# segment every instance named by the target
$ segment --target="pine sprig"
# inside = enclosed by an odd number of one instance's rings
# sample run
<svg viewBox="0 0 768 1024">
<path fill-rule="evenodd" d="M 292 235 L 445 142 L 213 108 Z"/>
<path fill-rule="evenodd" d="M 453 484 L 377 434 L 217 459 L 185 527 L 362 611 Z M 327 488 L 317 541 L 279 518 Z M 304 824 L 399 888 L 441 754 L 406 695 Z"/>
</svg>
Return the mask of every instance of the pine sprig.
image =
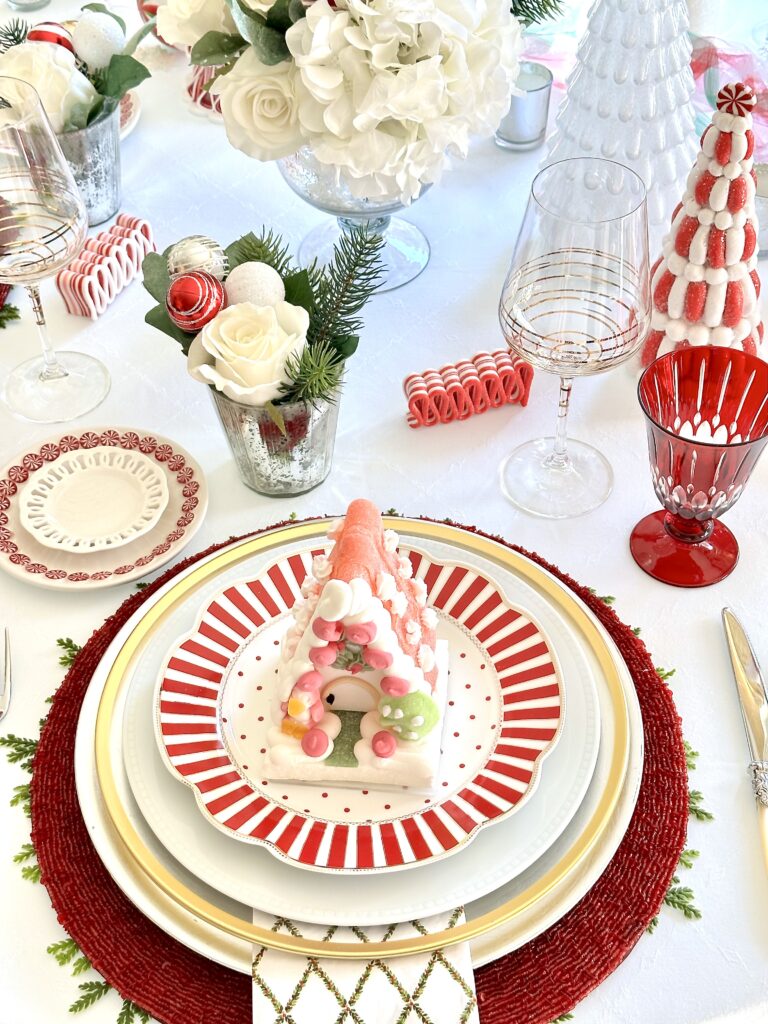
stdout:
<svg viewBox="0 0 768 1024">
<path fill-rule="evenodd" d="M 15 18 L 0 27 L 0 55 L 13 46 L 23 43 L 26 40 L 29 26 L 24 20 Z"/>
<path fill-rule="evenodd" d="M 283 242 L 280 236 L 275 234 L 271 229 L 267 232 L 262 228 L 262 234 L 258 237 L 251 231 L 227 247 L 226 251 L 229 261 L 230 270 L 243 263 L 253 261 L 266 263 L 271 267 L 283 278 L 292 272 L 292 266 L 287 243 Z"/>
<path fill-rule="evenodd" d="M 65 638 L 60 638 L 56 640 L 57 646 L 62 649 L 63 653 L 59 656 L 59 664 L 63 667 L 71 667 L 82 648 L 82 647 L 74 642 L 70 637 Z"/>
<path fill-rule="evenodd" d="M 699 920 L 702 916 L 701 911 L 697 908 L 693 902 L 694 897 L 693 892 L 690 887 L 680 885 L 680 880 L 679 876 L 675 875 L 672 880 L 672 884 L 665 895 L 664 900 L 665 905 L 682 912 L 687 919 L 694 919 Z"/>
<path fill-rule="evenodd" d="M 689 772 L 695 769 L 697 760 L 700 755 L 698 751 L 693 750 L 690 744 L 687 740 L 684 740 L 684 744 L 686 763 L 686 767 Z"/>
<path fill-rule="evenodd" d="M 291 401 L 304 401 L 314 405 L 321 400 L 334 402 L 340 389 L 344 372 L 344 364 L 336 349 L 325 341 L 314 345 L 306 345 L 298 356 L 292 356 L 286 362 L 285 371 L 291 383 L 281 385 L 282 392 L 290 394 Z"/>
<path fill-rule="evenodd" d="M 667 670 L 662 667 L 656 667 L 657 676 L 658 675 L 662 682 L 666 682 L 670 679 L 675 675 L 676 671 L 675 669 Z"/>
<path fill-rule="evenodd" d="M 118 1015 L 116 1024 L 137 1024 L 138 1021 L 141 1024 L 147 1024 L 150 1019 L 149 1013 L 145 1010 L 129 1000 L 124 1000 L 119 1015 Z"/>
<path fill-rule="evenodd" d="M 59 966 L 66 966 L 80 953 L 80 949 L 76 942 L 71 938 L 66 938 L 48 946 L 46 951 L 55 958 Z"/>
<path fill-rule="evenodd" d="M 689 814 L 693 817 L 700 821 L 710 821 L 714 819 L 714 815 L 702 807 L 703 796 L 701 792 L 697 790 L 689 790 Z"/>
<path fill-rule="evenodd" d="M 551 1024 L 565 1024 L 565 1022 L 570 1021 L 574 1019 L 574 1015 L 570 1011 L 559 1016 L 552 1021 Z"/>
<path fill-rule="evenodd" d="M 700 855 L 699 851 L 694 849 L 684 849 L 681 853 L 679 860 L 679 865 L 687 869 L 692 869 L 694 862 Z"/>
<path fill-rule="evenodd" d="M 14 855 L 13 860 L 14 863 L 23 863 L 35 857 L 35 851 L 34 846 L 30 843 L 25 843 L 17 854 Z"/>
<path fill-rule="evenodd" d="M 6 755 L 9 762 L 14 764 L 19 763 L 22 770 L 32 773 L 32 761 L 37 749 L 38 741 L 27 738 L 19 737 L 13 734 L 8 734 L 0 738 L 0 747 L 7 748 Z"/>
<path fill-rule="evenodd" d="M 20 314 L 19 310 L 15 305 L 6 303 L 0 307 L 0 329 L 4 329 L 12 322 L 20 319 Z"/>
<path fill-rule="evenodd" d="M 526 26 L 557 17 L 562 13 L 561 0 L 511 0 L 511 12 Z"/>
<path fill-rule="evenodd" d="M 309 346 L 331 343 L 337 339 L 358 335 L 363 325 L 358 315 L 382 280 L 383 266 L 380 255 L 384 242 L 381 236 L 371 234 L 361 227 L 355 227 L 349 232 L 343 232 L 335 246 L 333 259 L 320 279 L 320 286 L 315 294 L 316 308 L 310 318 L 308 337 Z"/>
<path fill-rule="evenodd" d="M 10 801 L 10 807 L 20 806 L 26 817 L 31 817 L 31 800 L 30 783 L 24 783 L 13 788 L 13 796 Z"/>
<path fill-rule="evenodd" d="M 80 984 L 79 989 L 81 993 L 80 997 L 69 1007 L 69 1012 L 74 1013 L 78 1013 L 90 1007 L 110 991 L 111 987 L 107 981 L 88 981 Z"/>
<path fill-rule="evenodd" d="M 29 864 L 24 866 L 21 871 L 22 877 L 26 880 L 36 884 L 41 882 L 41 870 L 38 864 L 36 862 L 33 864 Z"/>
</svg>

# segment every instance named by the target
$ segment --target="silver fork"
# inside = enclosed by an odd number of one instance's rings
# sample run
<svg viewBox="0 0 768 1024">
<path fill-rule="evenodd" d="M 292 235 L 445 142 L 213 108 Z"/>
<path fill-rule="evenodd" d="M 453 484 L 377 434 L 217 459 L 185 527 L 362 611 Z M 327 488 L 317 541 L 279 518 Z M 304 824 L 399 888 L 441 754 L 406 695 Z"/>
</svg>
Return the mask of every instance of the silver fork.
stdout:
<svg viewBox="0 0 768 1024">
<path fill-rule="evenodd" d="M 2 689 L 0 689 L 0 722 L 6 715 L 10 705 L 12 690 L 11 665 L 10 636 L 7 626 L 4 631 L 5 645 Z"/>
</svg>

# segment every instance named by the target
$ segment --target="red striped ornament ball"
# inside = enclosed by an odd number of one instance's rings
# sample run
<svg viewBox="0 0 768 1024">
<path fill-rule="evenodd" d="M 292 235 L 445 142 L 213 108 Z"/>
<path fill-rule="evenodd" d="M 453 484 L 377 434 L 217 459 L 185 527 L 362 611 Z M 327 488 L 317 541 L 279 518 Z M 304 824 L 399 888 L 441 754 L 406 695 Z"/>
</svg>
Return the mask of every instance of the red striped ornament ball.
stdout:
<svg viewBox="0 0 768 1024">
<path fill-rule="evenodd" d="M 27 32 L 27 41 L 32 42 L 36 41 L 53 43 L 60 45 L 74 54 L 75 51 L 71 35 L 67 29 L 59 23 L 53 22 L 43 22 L 36 25 Z"/>
<path fill-rule="evenodd" d="M 224 288 L 221 282 L 205 271 L 194 271 L 179 276 L 172 283 L 167 294 L 166 307 L 170 318 L 178 328 L 187 333 L 197 333 L 219 313 L 226 305 Z"/>
</svg>

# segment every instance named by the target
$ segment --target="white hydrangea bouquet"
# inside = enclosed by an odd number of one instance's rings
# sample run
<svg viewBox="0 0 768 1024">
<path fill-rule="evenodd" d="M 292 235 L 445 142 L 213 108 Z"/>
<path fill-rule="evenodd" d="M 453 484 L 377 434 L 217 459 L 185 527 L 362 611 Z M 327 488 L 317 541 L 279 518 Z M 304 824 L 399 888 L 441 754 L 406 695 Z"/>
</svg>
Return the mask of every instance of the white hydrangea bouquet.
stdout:
<svg viewBox="0 0 768 1024">
<path fill-rule="evenodd" d="M 151 72 L 132 55 L 138 43 L 151 29 L 152 23 L 145 25 L 131 38 L 127 39 L 125 22 L 101 3 L 91 3 L 83 7 L 77 20 L 65 23 L 45 22 L 32 26 L 18 18 L 0 27 L 0 74 L 25 81 L 36 89 L 54 132 L 60 134 L 84 128 L 112 112 L 126 92 L 140 84 Z"/>
<path fill-rule="evenodd" d="M 438 181 L 451 155 L 466 157 L 471 136 L 492 136 L 507 109 L 517 74 L 523 27 L 511 12 L 509 0 L 170 0 L 158 9 L 158 32 L 168 43 L 191 47 L 191 63 L 219 68 L 210 90 L 220 98 L 226 132 L 232 145 L 258 160 L 280 159 L 309 146 L 317 162 L 334 167 L 353 196 L 369 199 L 391 198 L 407 205 L 428 185 Z"/>
</svg>

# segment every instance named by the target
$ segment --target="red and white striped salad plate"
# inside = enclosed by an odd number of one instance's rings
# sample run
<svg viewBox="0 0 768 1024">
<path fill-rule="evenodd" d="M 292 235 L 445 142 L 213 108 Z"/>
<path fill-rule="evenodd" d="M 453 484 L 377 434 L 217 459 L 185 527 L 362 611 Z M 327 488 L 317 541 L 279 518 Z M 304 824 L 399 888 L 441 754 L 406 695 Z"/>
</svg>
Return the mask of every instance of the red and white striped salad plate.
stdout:
<svg viewBox="0 0 768 1024">
<path fill-rule="evenodd" d="M 274 782 L 260 777 L 281 640 L 317 548 L 280 558 L 253 577 L 227 587 L 205 605 L 194 629 L 173 643 L 159 676 L 155 699 L 156 731 L 161 752 L 171 773 L 194 791 L 197 805 L 209 822 L 234 839 L 264 846 L 276 856 L 300 867 L 343 873 L 381 872 L 434 862 L 465 847 L 483 828 L 506 819 L 531 798 L 538 784 L 543 762 L 558 740 L 564 717 L 564 694 L 555 652 L 537 624 L 506 600 L 499 586 L 474 568 L 440 561 L 420 551 L 400 546 L 411 559 L 415 576 L 426 583 L 429 603 L 439 613 L 439 634 L 450 643 L 450 674 L 440 770 L 433 794 Z"/>
</svg>

